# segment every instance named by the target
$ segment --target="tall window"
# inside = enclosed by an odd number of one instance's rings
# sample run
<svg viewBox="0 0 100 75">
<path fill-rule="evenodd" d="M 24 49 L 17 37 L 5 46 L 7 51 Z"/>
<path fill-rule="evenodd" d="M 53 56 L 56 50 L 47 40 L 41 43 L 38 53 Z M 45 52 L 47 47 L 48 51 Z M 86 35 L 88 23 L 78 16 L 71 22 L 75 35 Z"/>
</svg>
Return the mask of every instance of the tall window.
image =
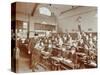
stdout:
<svg viewBox="0 0 100 75">
<path fill-rule="evenodd" d="M 27 29 L 27 22 L 23 22 L 23 29 Z"/>
<path fill-rule="evenodd" d="M 27 22 L 23 22 L 23 36 L 26 37 L 27 37 L 27 27 L 28 23 Z"/>
</svg>

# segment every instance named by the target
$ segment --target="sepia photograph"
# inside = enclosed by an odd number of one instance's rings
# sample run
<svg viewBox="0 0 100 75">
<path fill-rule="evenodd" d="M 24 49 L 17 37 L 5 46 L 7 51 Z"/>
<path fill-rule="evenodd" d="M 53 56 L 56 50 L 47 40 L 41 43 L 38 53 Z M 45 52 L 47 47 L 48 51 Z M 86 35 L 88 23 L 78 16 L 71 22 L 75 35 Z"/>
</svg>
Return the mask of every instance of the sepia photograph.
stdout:
<svg viewBox="0 0 100 75">
<path fill-rule="evenodd" d="M 97 12 L 98 8 L 94 6 L 84 6 L 60 4 L 39 3 L 24 2 L 15 2 L 11 4 L 11 70 L 14 72 L 18 73 L 35 72 L 55 71 L 70 70 L 89 69 L 97 68 L 98 66 L 98 48 L 97 43 L 98 37 L 97 32 L 98 34 L 97 26 L 98 14 Z"/>
</svg>

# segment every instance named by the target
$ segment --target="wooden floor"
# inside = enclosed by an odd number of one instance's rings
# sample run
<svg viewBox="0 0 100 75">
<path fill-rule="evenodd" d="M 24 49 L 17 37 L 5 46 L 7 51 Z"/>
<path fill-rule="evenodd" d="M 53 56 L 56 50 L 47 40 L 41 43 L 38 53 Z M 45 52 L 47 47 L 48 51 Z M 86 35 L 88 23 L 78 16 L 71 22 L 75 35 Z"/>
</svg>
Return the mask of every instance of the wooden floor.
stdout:
<svg viewBox="0 0 100 75">
<path fill-rule="evenodd" d="M 18 64 L 17 71 L 19 73 L 25 73 L 32 72 L 32 69 L 30 67 L 30 55 L 27 54 L 27 48 L 24 48 L 26 47 L 22 45 L 20 48 L 20 56 L 18 62 L 17 66 Z M 45 71 L 45 70 L 40 64 L 38 66 L 37 64 L 37 68 L 33 71 L 38 72 Z"/>
</svg>

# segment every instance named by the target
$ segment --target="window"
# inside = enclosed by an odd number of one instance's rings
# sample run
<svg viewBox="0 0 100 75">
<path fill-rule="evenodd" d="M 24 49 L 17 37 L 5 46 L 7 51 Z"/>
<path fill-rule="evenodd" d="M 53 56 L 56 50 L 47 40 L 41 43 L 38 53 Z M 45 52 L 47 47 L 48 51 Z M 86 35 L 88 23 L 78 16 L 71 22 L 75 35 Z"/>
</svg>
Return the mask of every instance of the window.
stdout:
<svg viewBox="0 0 100 75">
<path fill-rule="evenodd" d="M 48 8 L 44 7 L 43 7 L 39 8 L 39 10 L 40 14 L 44 15 L 51 16 L 51 12 Z"/>
<path fill-rule="evenodd" d="M 23 29 L 27 29 L 27 22 L 23 22 Z"/>
</svg>

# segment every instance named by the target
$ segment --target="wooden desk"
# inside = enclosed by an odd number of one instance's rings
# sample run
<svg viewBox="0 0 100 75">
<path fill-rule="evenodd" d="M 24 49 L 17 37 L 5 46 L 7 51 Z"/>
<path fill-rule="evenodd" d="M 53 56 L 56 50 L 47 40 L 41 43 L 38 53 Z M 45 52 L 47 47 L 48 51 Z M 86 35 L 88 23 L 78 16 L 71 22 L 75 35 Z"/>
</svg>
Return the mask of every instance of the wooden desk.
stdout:
<svg viewBox="0 0 100 75">
<path fill-rule="evenodd" d="M 62 67 L 60 68 L 67 69 L 74 69 L 74 65 L 70 59 L 63 59 L 61 62 Z"/>
<path fill-rule="evenodd" d="M 74 69 L 74 65 L 70 59 L 66 59 L 62 57 L 51 57 L 53 60 L 59 62 L 60 66 L 61 69 L 65 69 L 63 68 L 68 69 Z"/>
<path fill-rule="evenodd" d="M 45 51 L 41 51 L 41 55 L 42 54 L 46 56 L 50 55 L 50 53 Z"/>
<path fill-rule="evenodd" d="M 89 64 L 85 64 L 85 67 L 88 68 L 96 68 L 97 66 L 97 65 L 94 61 L 90 61 L 90 63 Z"/>
<path fill-rule="evenodd" d="M 52 66 L 51 64 L 51 70 L 61 70 L 61 63 L 60 62 L 64 59 L 61 57 L 53 57 L 55 56 L 51 57 L 51 62 Z"/>
<path fill-rule="evenodd" d="M 56 61 L 59 62 L 63 60 L 63 57 L 52 57 L 50 58 Z"/>
</svg>

